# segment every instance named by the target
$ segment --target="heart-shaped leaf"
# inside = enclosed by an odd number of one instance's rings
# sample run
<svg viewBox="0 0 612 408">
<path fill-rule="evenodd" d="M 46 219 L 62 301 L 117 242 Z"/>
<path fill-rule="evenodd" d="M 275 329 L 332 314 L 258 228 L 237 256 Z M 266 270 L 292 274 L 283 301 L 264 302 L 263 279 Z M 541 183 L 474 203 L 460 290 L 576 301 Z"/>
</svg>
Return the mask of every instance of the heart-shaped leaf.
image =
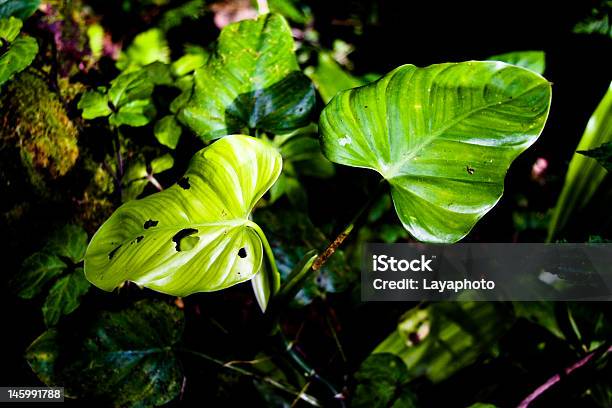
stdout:
<svg viewBox="0 0 612 408">
<path fill-rule="evenodd" d="M 372 84 L 339 93 L 322 112 L 320 123 L 323 151 L 332 162 L 376 170 L 389 182 L 396 211 L 405 228 L 418 240 L 433 242 L 454 242 L 465 236 L 480 218 L 492 208 L 502 195 L 506 171 L 514 159 L 537 139 L 545 124 L 550 104 L 551 86 L 544 78 L 528 70 L 498 62 L 466 62 L 434 65 L 422 69 L 408 64 L 398 68 Z"/>
<path fill-rule="evenodd" d="M 184 324 L 182 312 L 177 308 L 161 302 L 141 301 L 130 308 L 117 312 L 104 312 L 86 322 L 46 331 L 32 343 L 26 352 L 26 358 L 32 369 L 43 382 L 50 386 L 63 386 L 68 396 L 73 397 L 90 398 L 105 406 L 126 407 L 146 407 L 163 405 L 176 397 L 181 389 L 182 370 L 173 346 L 181 339 Z"/>
<path fill-rule="evenodd" d="M 108 292 L 128 280 L 164 293 L 182 296 L 192 293 L 219 290 L 250 279 L 259 271 L 262 261 L 262 239 L 265 239 L 258 226 L 248 219 L 252 208 L 279 176 L 283 161 L 276 149 L 255 138 L 233 134 L 218 141 L 196 153 L 184 177 L 174 186 L 140 200 L 131 201 L 123 205 L 105 222 L 92 239 L 85 257 L 85 273 L 90 282 Z"/>
<path fill-rule="evenodd" d="M 179 119 L 196 132 L 203 139 L 208 140 L 249 129 L 259 129 L 273 133 L 282 133 L 307 125 L 315 100 L 314 89 L 309 79 L 300 71 L 294 51 L 294 44 L 289 26 L 283 17 L 275 14 L 265 14 L 254 20 L 245 20 L 225 27 L 218 38 L 215 51 L 204 66 L 195 71 L 194 91 L 190 100 L 179 113 Z"/>
<path fill-rule="evenodd" d="M 18 36 L 22 26 L 21 20 L 13 17 L 6 19 L 0 19 L 0 85 L 7 81 L 16 73 L 21 71 L 30 65 L 38 51 L 38 44 L 34 38 L 23 36 Z"/>
</svg>

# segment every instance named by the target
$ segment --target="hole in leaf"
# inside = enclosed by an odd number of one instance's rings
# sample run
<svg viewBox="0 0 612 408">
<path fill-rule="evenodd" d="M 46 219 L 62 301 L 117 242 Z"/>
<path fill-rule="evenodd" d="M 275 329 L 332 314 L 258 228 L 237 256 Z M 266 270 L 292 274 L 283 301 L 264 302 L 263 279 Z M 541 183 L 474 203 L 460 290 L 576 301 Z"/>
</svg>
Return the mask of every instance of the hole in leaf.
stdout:
<svg viewBox="0 0 612 408">
<path fill-rule="evenodd" d="M 110 252 L 108 256 L 109 260 L 113 260 L 112 259 L 116 253 L 121 247 L 123 245 L 120 245 L 118 246 Z"/>
<path fill-rule="evenodd" d="M 185 190 L 186 190 L 190 188 L 189 178 L 187 177 L 182 177 L 177 183 L 179 186 Z"/>
<path fill-rule="evenodd" d="M 154 220 L 150 219 L 146 221 L 143 226 L 144 228 L 145 229 L 146 229 L 157 226 L 159 222 L 159 221 Z"/>
<path fill-rule="evenodd" d="M 247 255 L 246 249 L 243 247 L 244 248 L 240 248 L 240 250 L 238 252 L 238 256 L 241 258 L 245 258 Z"/>
<path fill-rule="evenodd" d="M 138 236 L 136 239 L 137 244 L 138 243 L 142 241 L 143 238 L 144 240 L 144 236 L 140 235 L 142 236 Z"/>
<path fill-rule="evenodd" d="M 199 231 L 193 228 L 187 228 L 181 230 L 173 236 L 172 241 L 176 243 L 176 247 L 175 248 L 177 252 L 193 249 L 199 240 L 199 237 L 191 236 Z"/>
</svg>

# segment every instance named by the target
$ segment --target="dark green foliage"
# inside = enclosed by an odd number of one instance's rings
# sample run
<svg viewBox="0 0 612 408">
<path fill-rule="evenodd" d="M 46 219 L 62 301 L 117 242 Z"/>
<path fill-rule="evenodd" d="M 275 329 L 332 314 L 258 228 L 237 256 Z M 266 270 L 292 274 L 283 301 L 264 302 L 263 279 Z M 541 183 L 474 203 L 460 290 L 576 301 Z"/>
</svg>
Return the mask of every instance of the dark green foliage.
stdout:
<svg viewBox="0 0 612 408">
<path fill-rule="evenodd" d="M 64 386 L 67 395 L 73 397 L 89 397 L 116 407 L 144 407 L 161 405 L 173 399 L 179 393 L 182 379 L 182 370 L 177 359 L 174 348 L 183 333 L 183 315 L 181 311 L 162 302 L 140 301 L 130 308 L 117 312 L 102 312 L 89 322 L 75 327 L 64 327 L 48 330 L 32 343 L 26 352 L 26 358 L 35 373 L 47 385 Z"/>
</svg>

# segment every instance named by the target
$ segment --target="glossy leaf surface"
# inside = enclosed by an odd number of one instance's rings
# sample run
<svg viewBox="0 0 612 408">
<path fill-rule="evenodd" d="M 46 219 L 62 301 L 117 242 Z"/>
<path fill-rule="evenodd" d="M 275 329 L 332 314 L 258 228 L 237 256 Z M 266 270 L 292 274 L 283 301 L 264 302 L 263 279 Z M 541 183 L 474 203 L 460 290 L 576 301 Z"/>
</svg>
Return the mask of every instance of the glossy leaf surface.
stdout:
<svg viewBox="0 0 612 408">
<path fill-rule="evenodd" d="M 502 195 L 506 171 L 515 158 L 537 140 L 545 124 L 550 106 L 551 86 L 546 80 L 533 72 L 500 62 L 466 62 L 434 65 L 424 68 L 407 65 L 399 67 L 376 82 L 363 87 L 341 92 L 325 108 L 320 119 L 323 152 L 331 161 L 349 166 L 367 168 L 377 171 L 389 182 L 396 211 L 404 227 L 418 240 L 433 242 L 455 242 L 465 236 L 480 218 L 494 206 Z"/>
<path fill-rule="evenodd" d="M 196 70 L 193 96 L 180 112 L 179 118 L 203 139 L 208 140 L 249 129 L 258 129 L 273 133 L 283 133 L 306 125 L 315 102 L 314 89 L 309 79 L 301 73 L 293 50 L 294 44 L 289 26 L 283 17 L 275 14 L 265 14 L 254 20 L 245 20 L 225 27 L 218 38 L 215 51 L 204 66 Z"/>
<path fill-rule="evenodd" d="M 127 280 L 161 292 L 181 296 L 196 292 L 220 290 L 252 278 L 259 271 L 262 261 L 262 241 L 256 231 L 259 227 L 248 219 L 252 208 L 279 176 L 282 166 L 281 156 L 274 148 L 254 138 L 240 135 L 232 135 L 222 139 L 195 154 L 184 177 L 174 186 L 140 200 L 131 201 L 121 206 L 97 232 L 89 245 L 85 259 L 85 273 L 90 282 L 102 289 L 110 291 Z"/>
</svg>

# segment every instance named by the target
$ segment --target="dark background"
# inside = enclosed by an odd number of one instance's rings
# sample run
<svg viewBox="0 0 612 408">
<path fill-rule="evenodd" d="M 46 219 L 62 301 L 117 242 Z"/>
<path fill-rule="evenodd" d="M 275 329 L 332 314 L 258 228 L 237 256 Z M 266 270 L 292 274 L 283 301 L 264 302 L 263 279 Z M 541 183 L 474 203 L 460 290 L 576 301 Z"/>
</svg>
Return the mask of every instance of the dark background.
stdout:
<svg viewBox="0 0 612 408">
<path fill-rule="evenodd" d="M 443 62 L 485 59 L 494 54 L 523 50 L 545 50 L 547 66 L 544 76 L 554 84 L 551 115 L 539 141 L 515 162 L 507 178 L 504 198 L 477 226 L 466 240 L 485 242 L 509 242 L 515 238 L 512 218 L 517 192 L 526 195 L 531 209 L 545 211 L 554 206 L 562 185 L 565 170 L 588 120 L 610 84 L 612 41 L 606 36 L 572 34 L 572 27 L 587 15 L 596 1 L 464 1 L 448 2 L 315 0 L 310 2 L 322 46 L 330 48 L 334 39 L 339 38 L 355 46 L 351 56 L 355 74 L 385 73 L 399 65 L 409 63 L 421 66 Z M 480 361 L 437 388 L 422 384 L 427 406 L 464 406 L 485 389 L 498 387 L 497 402 L 503 407 L 518 403 L 520 391 L 536 388 L 551 369 L 570 357 L 561 343 L 557 353 L 537 354 L 537 344 L 548 335 L 544 330 L 525 322 L 514 328 L 503 341 L 508 355 L 494 362 Z M 1 330 L 0 385 L 35 385 L 40 384 L 23 359 L 24 348 L 44 330 L 38 304 L 18 299 L 7 289 L 3 278 L 0 290 Z M 409 305 L 395 304 L 369 304 L 360 306 L 357 313 L 349 304 L 353 301 L 350 294 L 329 296 L 328 300 L 344 325 L 344 337 L 349 361 L 358 364 L 395 326 L 398 316 Z M 341 168 L 332 183 L 311 180 L 306 183 L 310 194 L 309 213 L 315 224 L 332 224 L 331 230 L 339 228 L 367 194 L 363 189 L 363 179 L 372 177 L 361 170 Z M 29 225 L 12 236 L 10 231 L 3 249 L 0 273 L 7 277 L 18 269 L 22 259 L 33 250 L 59 217 L 66 216 L 67 209 L 40 207 Z M 249 296 L 250 284 L 220 293 L 192 296 L 185 302 L 209 311 L 222 302 L 236 332 L 236 347 L 242 346 L 241 338 L 254 336 L 250 331 L 257 323 L 257 307 L 251 303 L 245 311 L 244 303 Z M 322 365 L 330 343 L 317 337 L 317 316 L 323 305 L 316 303 L 306 309 L 288 313 L 295 320 L 305 319 L 310 328 L 302 341 L 309 356 Z M 134 34 L 146 28 L 147 24 L 122 11 L 118 1 L 98 1 L 95 8 L 108 22 Z M 573 406 L 576 394 L 590 379 L 588 375 L 569 381 L 542 397 L 536 406 Z M 570 226 L 574 240 L 585 240 L 587 235 L 609 231 L 609 226 L 587 213 Z M 218 35 L 208 15 L 174 33 L 176 41 L 199 34 L 205 43 Z M 531 166 L 539 156 L 549 161 L 547 184 L 543 186 L 529 181 Z M 89 296 L 83 309 L 95 309 L 110 306 L 103 296 Z M 201 400 L 202 394 L 216 385 L 209 385 L 186 395 L 186 404 Z M 224 395 L 227 404 L 249 401 L 251 394 Z M 513 367 L 513 360 L 526 360 L 527 375 Z M 185 334 L 200 339 L 206 327 Z M 130 293 L 126 292 L 112 307 L 128 301 Z M 522 239 L 538 241 L 544 238 L 537 235 Z M 187 321 L 201 318 L 188 314 Z M 331 377 L 342 375 L 332 370 Z M 600 306 L 610 312 L 609 305 Z"/>
</svg>

